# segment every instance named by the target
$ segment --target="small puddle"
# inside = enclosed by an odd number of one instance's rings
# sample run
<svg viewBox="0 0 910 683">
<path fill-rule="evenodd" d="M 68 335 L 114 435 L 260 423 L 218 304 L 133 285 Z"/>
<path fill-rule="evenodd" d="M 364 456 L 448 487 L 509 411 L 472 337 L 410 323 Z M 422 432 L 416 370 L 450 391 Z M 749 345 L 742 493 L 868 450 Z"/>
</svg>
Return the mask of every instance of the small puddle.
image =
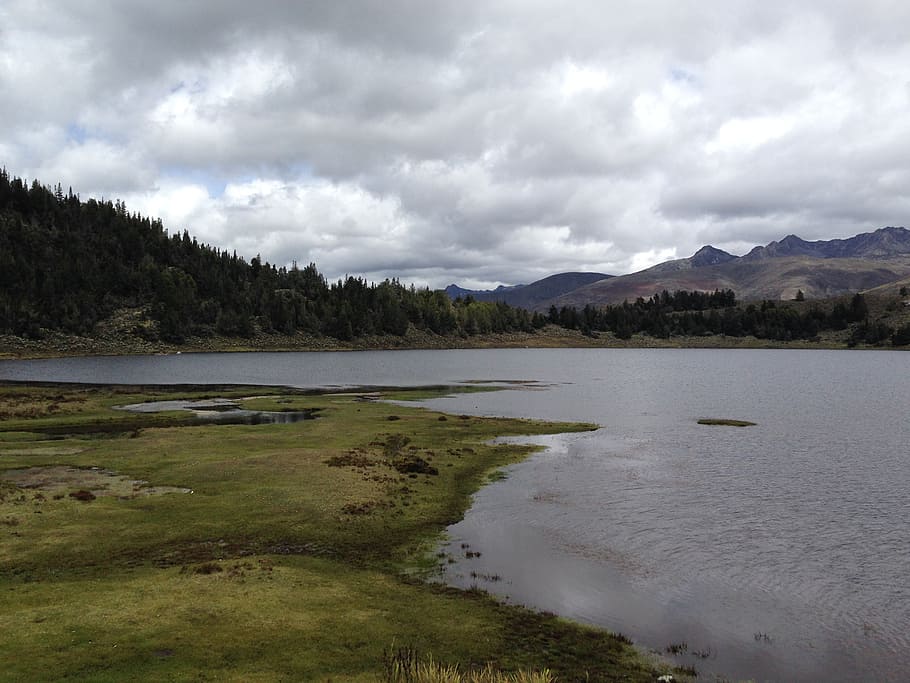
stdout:
<svg viewBox="0 0 910 683">
<path fill-rule="evenodd" d="M 260 411 L 241 408 L 234 399 L 215 398 L 199 400 L 165 400 L 117 406 L 117 409 L 138 413 L 153 413 L 182 410 L 191 412 L 200 421 L 216 424 L 242 424 L 249 425 L 272 424 L 288 424 L 317 418 L 318 409 L 280 411 Z"/>
</svg>

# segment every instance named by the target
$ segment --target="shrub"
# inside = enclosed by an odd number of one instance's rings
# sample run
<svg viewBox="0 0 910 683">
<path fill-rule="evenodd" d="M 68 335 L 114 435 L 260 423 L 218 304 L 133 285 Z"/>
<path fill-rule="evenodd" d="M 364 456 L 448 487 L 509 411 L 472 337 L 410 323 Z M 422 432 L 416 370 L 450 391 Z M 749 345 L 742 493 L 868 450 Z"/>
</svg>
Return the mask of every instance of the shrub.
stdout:
<svg viewBox="0 0 910 683">
<path fill-rule="evenodd" d="M 413 453 L 400 454 L 392 459 L 390 463 L 394 469 L 403 474 L 409 474 L 413 473 L 417 474 L 438 475 L 438 469 L 434 467 L 421 457 Z"/>
<path fill-rule="evenodd" d="M 223 571 L 222 567 L 218 564 L 214 562 L 208 562 L 195 568 L 194 573 L 198 574 L 207 575 L 218 573 Z"/>
<path fill-rule="evenodd" d="M 892 346 L 903 346 L 910 345 L 910 324 L 906 324 L 894 331 L 892 335 Z"/>
</svg>

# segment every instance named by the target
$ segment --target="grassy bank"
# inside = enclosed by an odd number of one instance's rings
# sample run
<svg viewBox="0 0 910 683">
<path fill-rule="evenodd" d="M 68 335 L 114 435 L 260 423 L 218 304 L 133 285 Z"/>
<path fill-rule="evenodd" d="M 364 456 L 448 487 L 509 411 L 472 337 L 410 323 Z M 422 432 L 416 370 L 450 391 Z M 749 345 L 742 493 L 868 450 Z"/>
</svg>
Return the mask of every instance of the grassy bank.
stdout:
<svg viewBox="0 0 910 683">
<path fill-rule="evenodd" d="M 141 417 L 111 409 L 113 405 L 174 396 L 163 390 L 45 386 L 0 386 L 0 680 L 290 680 L 375 681 L 384 679 L 383 650 L 403 646 L 464 671 L 490 664 L 505 671 L 550 669 L 560 680 L 653 680 L 660 673 L 619 637 L 495 602 L 482 593 L 458 591 L 420 580 L 437 560 L 430 551 L 443 527 L 459 519 L 489 471 L 528 455 L 528 447 L 488 444 L 492 436 L 589 429 L 589 425 L 459 417 L 383 403 L 357 394 L 307 395 L 276 389 L 220 389 L 218 396 L 258 396 L 242 403 L 257 410 L 318 410 L 319 419 L 283 425 L 198 425 L 175 412 Z M 212 395 L 212 391 L 181 389 L 180 396 Z"/>
</svg>

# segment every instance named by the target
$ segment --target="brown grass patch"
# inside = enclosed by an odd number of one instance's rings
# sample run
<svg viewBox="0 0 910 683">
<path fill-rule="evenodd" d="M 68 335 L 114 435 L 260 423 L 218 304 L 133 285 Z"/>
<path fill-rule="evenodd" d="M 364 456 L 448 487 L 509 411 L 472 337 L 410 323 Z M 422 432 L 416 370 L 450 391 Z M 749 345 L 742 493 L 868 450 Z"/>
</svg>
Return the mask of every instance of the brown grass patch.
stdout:
<svg viewBox="0 0 910 683">
<path fill-rule="evenodd" d="M 95 497 L 110 497 L 131 498 L 169 493 L 189 493 L 191 489 L 167 486 L 148 486 L 146 481 L 132 479 L 126 476 L 98 468 L 84 468 L 57 465 L 7 470 L 0 474 L 0 479 L 14 485 L 20 489 L 33 489 L 49 495 L 58 500 L 67 495 L 82 500 L 91 500 L 74 494 L 89 494 Z"/>
</svg>

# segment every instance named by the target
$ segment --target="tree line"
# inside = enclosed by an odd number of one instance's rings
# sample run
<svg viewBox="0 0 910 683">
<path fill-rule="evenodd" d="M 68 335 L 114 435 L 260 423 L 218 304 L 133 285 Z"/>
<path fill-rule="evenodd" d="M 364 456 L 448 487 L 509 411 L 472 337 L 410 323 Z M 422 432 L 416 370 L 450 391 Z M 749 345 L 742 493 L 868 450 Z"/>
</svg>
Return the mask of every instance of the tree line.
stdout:
<svg viewBox="0 0 910 683">
<path fill-rule="evenodd" d="M 611 332 L 621 339 L 629 339 L 636 333 L 658 338 L 722 335 L 730 337 L 753 337 L 778 341 L 815 340 L 824 331 L 851 330 L 846 342 L 852 347 L 858 344 L 910 346 L 910 324 L 894 328 L 881 320 L 872 318 L 864 296 L 858 293 L 849 298 L 824 307 L 817 304 L 795 307 L 789 304 L 766 300 L 759 303 L 737 304 L 733 290 L 717 291 L 712 293 L 679 291 L 672 293 L 664 291 L 647 299 L 639 298 L 634 302 L 600 308 L 588 305 L 581 310 L 573 307 L 549 308 L 548 322 L 591 335 L 601 332 Z"/>
<path fill-rule="evenodd" d="M 0 170 L 0 332 L 36 337 L 49 329 L 84 335 L 117 310 L 126 307 L 145 307 L 155 326 L 138 326 L 137 333 L 179 343 L 189 336 L 250 336 L 257 332 L 293 334 L 300 331 L 347 340 L 368 335 L 404 335 L 410 326 L 438 334 L 472 335 L 533 329 L 546 323 L 525 310 L 494 302 L 452 301 L 444 292 L 405 286 L 393 279 L 373 284 L 355 276 L 329 283 L 313 263 L 305 267 L 278 267 L 256 256 L 247 262 L 242 256 L 200 243 L 186 231 L 170 235 L 160 221 L 131 211 L 120 201 L 81 200 L 73 191 L 24 181 Z"/>
<path fill-rule="evenodd" d="M 910 345 L 910 325 L 895 330 L 879 320 L 871 320 L 862 294 L 826 309 L 816 306 L 796 308 L 771 302 L 739 305 L 732 289 L 710 292 L 666 291 L 619 305 L 552 308 L 544 315 L 498 302 L 481 302 L 469 297 L 452 299 L 443 291 L 404 285 L 394 278 L 375 284 L 355 276 L 328 282 L 315 265 L 280 267 L 255 257 L 247 261 L 240 255 L 197 242 L 186 230 L 170 235 L 159 220 L 128 211 L 122 201 L 83 200 L 71 190 L 26 181 L 0 172 L 0 333 L 39 337 L 48 329 L 84 335 L 121 308 L 143 308 L 154 325 L 138 324 L 133 331 L 148 338 L 180 343 L 190 336 L 251 336 L 258 332 L 289 334 L 303 332 L 348 340 L 373 335 L 404 335 L 411 328 L 441 335 L 474 335 L 538 330 L 550 324 L 592 335 L 607 331 L 624 340 L 637 333 L 657 337 L 713 335 L 748 336 L 783 341 L 815 338 L 821 331 L 851 328 L 850 343 Z"/>
</svg>

